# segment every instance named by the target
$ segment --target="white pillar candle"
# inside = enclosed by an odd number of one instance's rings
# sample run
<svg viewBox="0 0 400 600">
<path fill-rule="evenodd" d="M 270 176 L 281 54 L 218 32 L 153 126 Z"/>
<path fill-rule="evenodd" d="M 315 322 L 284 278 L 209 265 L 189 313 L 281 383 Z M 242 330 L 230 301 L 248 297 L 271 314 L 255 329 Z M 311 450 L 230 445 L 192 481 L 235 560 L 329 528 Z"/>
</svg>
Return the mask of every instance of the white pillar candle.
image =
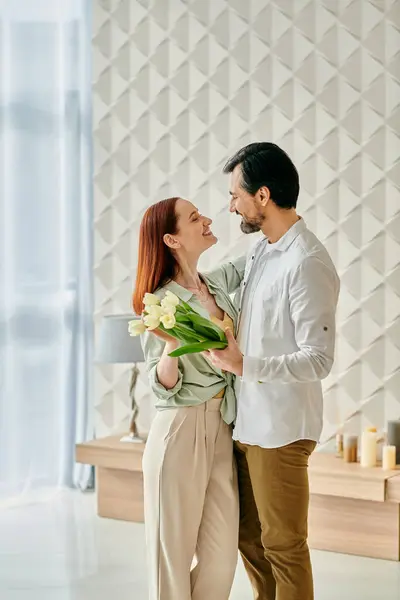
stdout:
<svg viewBox="0 0 400 600">
<path fill-rule="evenodd" d="M 360 463 L 362 467 L 375 467 L 377 459 L 377 435 L 376 431 L 367 431 L 362 432 L 361 441 L 361 454 Z"/>
<path fill-rule="evenodd" d="M 382 468 L 385 470 L 392 470 L 396 468 L 396 447 L 394 446 L 384 446 L 383 448 L 382 459 Z"/>
</svg>

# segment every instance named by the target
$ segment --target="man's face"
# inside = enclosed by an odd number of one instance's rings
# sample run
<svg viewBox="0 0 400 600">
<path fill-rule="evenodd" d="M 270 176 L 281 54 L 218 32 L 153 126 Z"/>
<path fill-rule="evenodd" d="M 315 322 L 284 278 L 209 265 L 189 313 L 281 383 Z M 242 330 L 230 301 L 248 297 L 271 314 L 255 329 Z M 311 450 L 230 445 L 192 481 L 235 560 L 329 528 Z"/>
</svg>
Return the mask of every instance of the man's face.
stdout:
<svg viewBox="0 0 400 600">
<path fill-rule="evenodd" d="M 248 234 L 258 232 L 260 231 L 265 218 L 261 210 L 258 197 L 259 191 L 253 196 L 241 187 L 242 179 L 241 165 L 238 165 L 231 174 L 230 187 L 230 193 L 231 197 L 230 204 L 230 211 L 231 213 L 235 212 L 242 217 L 241 225 L 240 226 L 243 233 Z"/>
</svg>

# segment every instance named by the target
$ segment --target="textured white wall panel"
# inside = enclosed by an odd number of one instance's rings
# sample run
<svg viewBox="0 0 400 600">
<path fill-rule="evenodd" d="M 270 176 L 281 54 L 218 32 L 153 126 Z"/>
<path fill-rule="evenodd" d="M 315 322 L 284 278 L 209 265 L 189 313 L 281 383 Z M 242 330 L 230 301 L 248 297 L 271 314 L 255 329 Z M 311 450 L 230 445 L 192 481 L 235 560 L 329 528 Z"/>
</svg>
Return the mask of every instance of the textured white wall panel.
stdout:
<svg viewBox="0 0 400 600">
<path fill-rule="evenodd" d="M 399 0 L 95 0 L 93 43 L 94 78 L 95 212 L 96 250 L 95 254 L 96 322 L 106 313 L 128 312 L 137 256 L 138 227 L 145 208 L 155 201 L 174 194 L 192 199 L 204 214 L 211 215 L 220 243 L 204 258 L 204 267 L 244 251 L 250 240 L 240 233 L 238 219 L 228 214 L 228 180 L 220 171 L 228 155 L 249 141 L 272 140 L 288 151 L 299 168 L 302 186 L 299 208 L 307 223 L 327 245 L 343 281 L 338 317 L 337 358 L 333 373 L 325 383 L 326 437 L 345 419 L 356 432 L 367 423 L 382 427 L 388 418 L 400 417 L 400 6 Z M 123 428 L 129 414 L 128 369 L 98 366 L 96 414 L 98 436 Z M 143 427 L 148 428 L 152 403 L 144 373 L 138 385 Z"/>
</svg>

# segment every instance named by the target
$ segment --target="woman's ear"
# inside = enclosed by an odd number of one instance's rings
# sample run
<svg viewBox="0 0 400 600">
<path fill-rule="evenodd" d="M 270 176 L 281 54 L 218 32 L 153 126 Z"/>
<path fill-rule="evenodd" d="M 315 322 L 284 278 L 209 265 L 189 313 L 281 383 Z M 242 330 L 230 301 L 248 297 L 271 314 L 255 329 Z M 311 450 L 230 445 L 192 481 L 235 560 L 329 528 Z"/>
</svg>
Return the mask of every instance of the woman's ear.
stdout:
<svg viewBox="0 0 400 600">
<path fill-rule="evenodd" d="M 175 250 L 179 248 L 180 248 L 180 243 L 170 234 L 166 234 L 163 236 L 163 240 L 167 247 L 168 247 Z"/>
</svg>

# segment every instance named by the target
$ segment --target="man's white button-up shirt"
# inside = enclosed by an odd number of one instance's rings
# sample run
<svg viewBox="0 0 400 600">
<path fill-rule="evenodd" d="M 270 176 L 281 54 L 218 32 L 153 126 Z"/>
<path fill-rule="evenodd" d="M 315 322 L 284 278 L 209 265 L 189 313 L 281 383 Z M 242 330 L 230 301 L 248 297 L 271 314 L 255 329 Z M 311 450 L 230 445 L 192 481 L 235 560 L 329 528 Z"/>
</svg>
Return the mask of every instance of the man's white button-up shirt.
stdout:
<svg viewBox="0 0 400 600">
<path fill-rule="evenodd" d="M 323 405 L 321 380 L 329 374 L 333 363 L 335 342 L 335 317 L 340 285 L 338 275 L 326 249 L 301 219 L 277 242 L 270 245 L 265 237 L 260 240 L 248 257 L 245 274 L 239 295 L 240 319 L 237 339 L 244 357 L 243 376 L 236 381 L 236 390 L 238 410 L 233 438 L 243 443 L 269 448 L 279 447 L 301 439 L 318 441 L 322 428 Z"/>
</svg>

